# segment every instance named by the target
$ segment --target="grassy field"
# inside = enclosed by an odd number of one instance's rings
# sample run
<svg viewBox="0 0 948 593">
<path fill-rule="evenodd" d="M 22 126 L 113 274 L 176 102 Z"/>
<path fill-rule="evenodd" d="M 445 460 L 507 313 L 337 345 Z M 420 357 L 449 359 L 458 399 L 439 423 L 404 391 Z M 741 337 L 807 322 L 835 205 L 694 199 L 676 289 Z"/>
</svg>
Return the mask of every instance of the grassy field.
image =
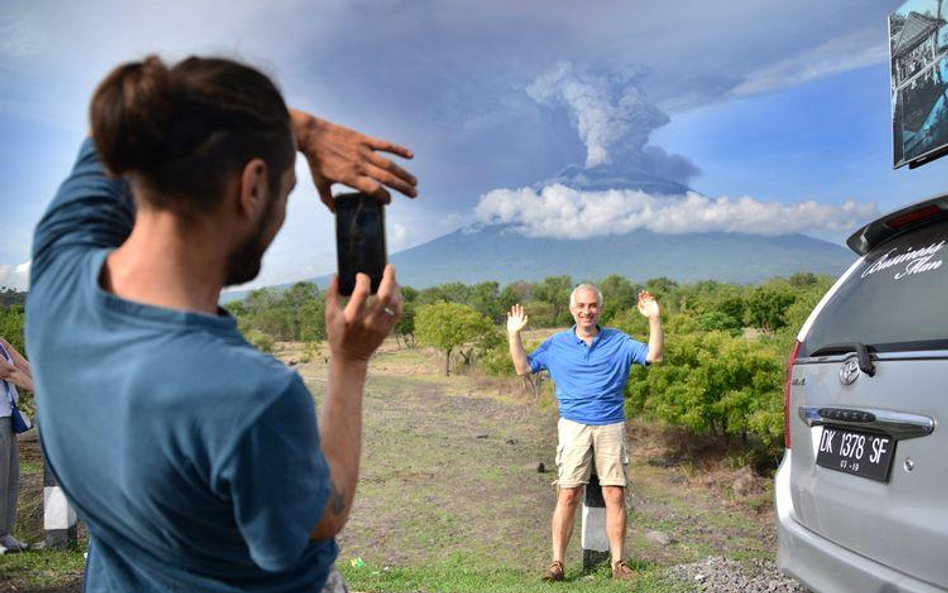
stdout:
<svg viewBox="0 0 948 593">
<path fill-rule="evenodd" d="M 391 341 L 374 358 L 366 388 L 363 460 L 357 499 L 349 524 L 339 539 L 341 554 L 338 564 L 353 591 L 376 592 L 425 591 L 500 592 L 563 590 L 565 586 L 540 583 L 539 575 L 550 557 L 549 523 L 555 499 L 553 466 L 556 412 L 551 394 L 545 392 L 538 401 L 522 391 L 517 379 L 492 379 L 460 373 L 445 378 L 439 353 L 421 348 L 400 349 Z M 613 583 L 606 567 L 588 574 L 582 573 L 578 523 L 568 555 L 566 588 L 587 591 L 683 592 L 696 590 L 693 584 L 669 576 L 668 568 L 714 555 L 740 560 L 772 557 L 775 542 L 769 480 L 753 477 L 740 497 L 730 489 L 736 478 L 746 474 L 716 441 L 691 439 L 684 433 L 633 421 L 628 426 L 634 456 L 630 468 L 628 558 L 641 577 L 631 583 Z M 63 552 L 41 551 L 0 556 L 0 591 L 80 590 L 82 550 Z M 24 446 L 24 487 L 19 534 L 33 542 L 41 539 L 41 463 L 33 445 Z M 326 383 L 326 360 L 319 354 L 296 367 L 320 402 Z M 286 361 L 300 361 L 300 347 L 285 344 L 278 355 Z M 673 540 L 666 546 L 652 545 L 645 536 L 651 531 L 663 532 Z M 545 473 L 535 471 L 538 461 L 546 465 Z"/>
</svg>

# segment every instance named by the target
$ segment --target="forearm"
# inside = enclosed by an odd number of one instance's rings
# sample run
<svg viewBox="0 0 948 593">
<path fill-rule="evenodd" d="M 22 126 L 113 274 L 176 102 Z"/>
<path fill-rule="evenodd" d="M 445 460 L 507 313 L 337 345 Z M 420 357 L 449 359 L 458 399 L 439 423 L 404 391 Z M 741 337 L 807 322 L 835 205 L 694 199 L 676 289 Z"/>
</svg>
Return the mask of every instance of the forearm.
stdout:
<svg viewBox="0 0 948 593">
<path fill-rule="evenodd" d="M 650 331 L 649 335 L 647 359 L 648 363 L 659 363 L 663 361 L 664 343 L 663 329 L 661 324 L 660 317 L 656 315 L 655 317 L 649 317 L 649 323 Z"/>
<path fill-rule="evenodd" d="M 30 377 L 32 377 L 31 367 L 27 359 L 7 341 L 4 339 L 0 339 L 0 343 L 2 343 L 12 359 L 15 366 L 22 372 Z"/>
<path fill-rule="evenodd" d="M 33 381 L 31 375 L 19 369 L 18 370 L 16 376 L 10 379 L 13 383 L 22 389 L 29 391 L 35 391 Z"/>
<path fill-rule="evenodd" d="M 361 448 L 363 387 L 367 369 L 367 361 L 347 361 L 339 356 L 332 356 L 330 368 L 328 394 L 323 404 L 319 422 L 322 451 L 329 465 L 332 488 L 330 498 L 320 523 L 312 534 L 313 539 L 328 539 L 341 531 L 347 521 L 355 493 L 358 478 Z"/>
<path fill-rule="evenodd" d="M 518 332 L 508 334 L 509 346 L 510 354 L 518 376 L 524 376 L 530 374 L 531 370 L 530 366 L 522 341 L 521 334 Z"/>
<path fill-rule="evenodd" d="M 33 250 L 32 278 L 34 283 L 61 250 L 75 247 L 102 248 L 114 248 L 122 244 L 131 232 L 135 217 L 135 208 L 126 184 L 123 180 L 110 177 L 101 162 L 91 140 L 87 140 L 83 145 L 74 168 L 59 189 L 56 196 L 37 226 L 34 237 Z"/>
</svg>

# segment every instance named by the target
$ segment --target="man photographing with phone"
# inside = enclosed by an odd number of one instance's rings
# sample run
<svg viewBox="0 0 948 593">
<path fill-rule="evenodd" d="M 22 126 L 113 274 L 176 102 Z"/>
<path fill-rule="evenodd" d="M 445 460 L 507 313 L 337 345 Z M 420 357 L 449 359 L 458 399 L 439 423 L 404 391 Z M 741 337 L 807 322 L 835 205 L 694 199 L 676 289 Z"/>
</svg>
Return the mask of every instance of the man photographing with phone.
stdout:
<svg viewBox="0 0 948 593">
<path fill-rule="evenodd" d="M 92 137 L 83 143 L 75 166 L 35 231 L 26 325 L 44 448 L 52 471 L 89 528 L 90 546 L 84 591 L 345 591 L 333 564 L 338 553 L 334 538 L 346 523 L 357 484 L 361 443 L 361 400 L 368 361 L 400 316 L 402 302 L 393 267 L 386 268 L 375 299 L 369 299 L 369 278 L 360 273 L 346 307 L 340 307 L 336 278 L 328 286 L 326 321 L 331 357 L 328 389 L 317 424 L 312 397 L 297 374 L 253 348 L 241 337 L 235 320 L 217 305 L 222 287 L 251 281 L 259 271 L 262 257 L 284 221 L 288 196 L 295 184 L 294 163 L 297 149 L 306 157 L 322 200 L 333 209 L 332 183 L 344 183 L 384 203 L 391 201 L 386 186 L 413 197 L 417 180 L 379 152 L 412 158 L 409 150 L 288 108 L 272 81 L 255 69 L 226 59 L 190 58 L 168 67 L 157 56 L 117 67 L 97 88 L 90 108 Z"/>
</svg>

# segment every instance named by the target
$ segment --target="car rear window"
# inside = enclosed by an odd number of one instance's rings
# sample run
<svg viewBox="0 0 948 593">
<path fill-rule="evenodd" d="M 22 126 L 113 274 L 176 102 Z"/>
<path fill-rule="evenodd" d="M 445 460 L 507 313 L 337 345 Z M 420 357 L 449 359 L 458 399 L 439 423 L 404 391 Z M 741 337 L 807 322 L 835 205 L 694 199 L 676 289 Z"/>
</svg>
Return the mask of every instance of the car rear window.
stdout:
<svg viewBox="0 0 948 593">
<path fill-rule="evenodd" d="M 804 347 L 807 354 L 835 344 L 860 342 L 879 351 L 948 348 L 948 235 L 948 221 L 942 220 L 930 225 L 904 233 L 878 246 L 872 250 L 827 303 L 806 336 Z"/>
</svg>

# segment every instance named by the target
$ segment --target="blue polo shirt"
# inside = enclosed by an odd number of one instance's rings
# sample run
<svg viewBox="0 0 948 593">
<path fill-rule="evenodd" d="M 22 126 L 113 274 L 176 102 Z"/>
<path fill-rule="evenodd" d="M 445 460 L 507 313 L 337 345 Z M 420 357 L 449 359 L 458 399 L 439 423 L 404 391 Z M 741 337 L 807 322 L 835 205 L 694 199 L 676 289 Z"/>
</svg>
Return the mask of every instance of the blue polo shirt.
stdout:
<svg viewBox="0 0 948 593">
<path fill-rule="evenodd" d="M 589 346 L 575 335 L 575 326 L 569 330 L 554 334 L 540 345 L 528 358 L 533 373 L 548 369 L 554 382 L 561 417 L 587 425 L 603 425 L 624 421 L 624 391 L 632 364 L 646 365 L 648 346 L 615 329 L 603 327 Z"/>
</svg>

